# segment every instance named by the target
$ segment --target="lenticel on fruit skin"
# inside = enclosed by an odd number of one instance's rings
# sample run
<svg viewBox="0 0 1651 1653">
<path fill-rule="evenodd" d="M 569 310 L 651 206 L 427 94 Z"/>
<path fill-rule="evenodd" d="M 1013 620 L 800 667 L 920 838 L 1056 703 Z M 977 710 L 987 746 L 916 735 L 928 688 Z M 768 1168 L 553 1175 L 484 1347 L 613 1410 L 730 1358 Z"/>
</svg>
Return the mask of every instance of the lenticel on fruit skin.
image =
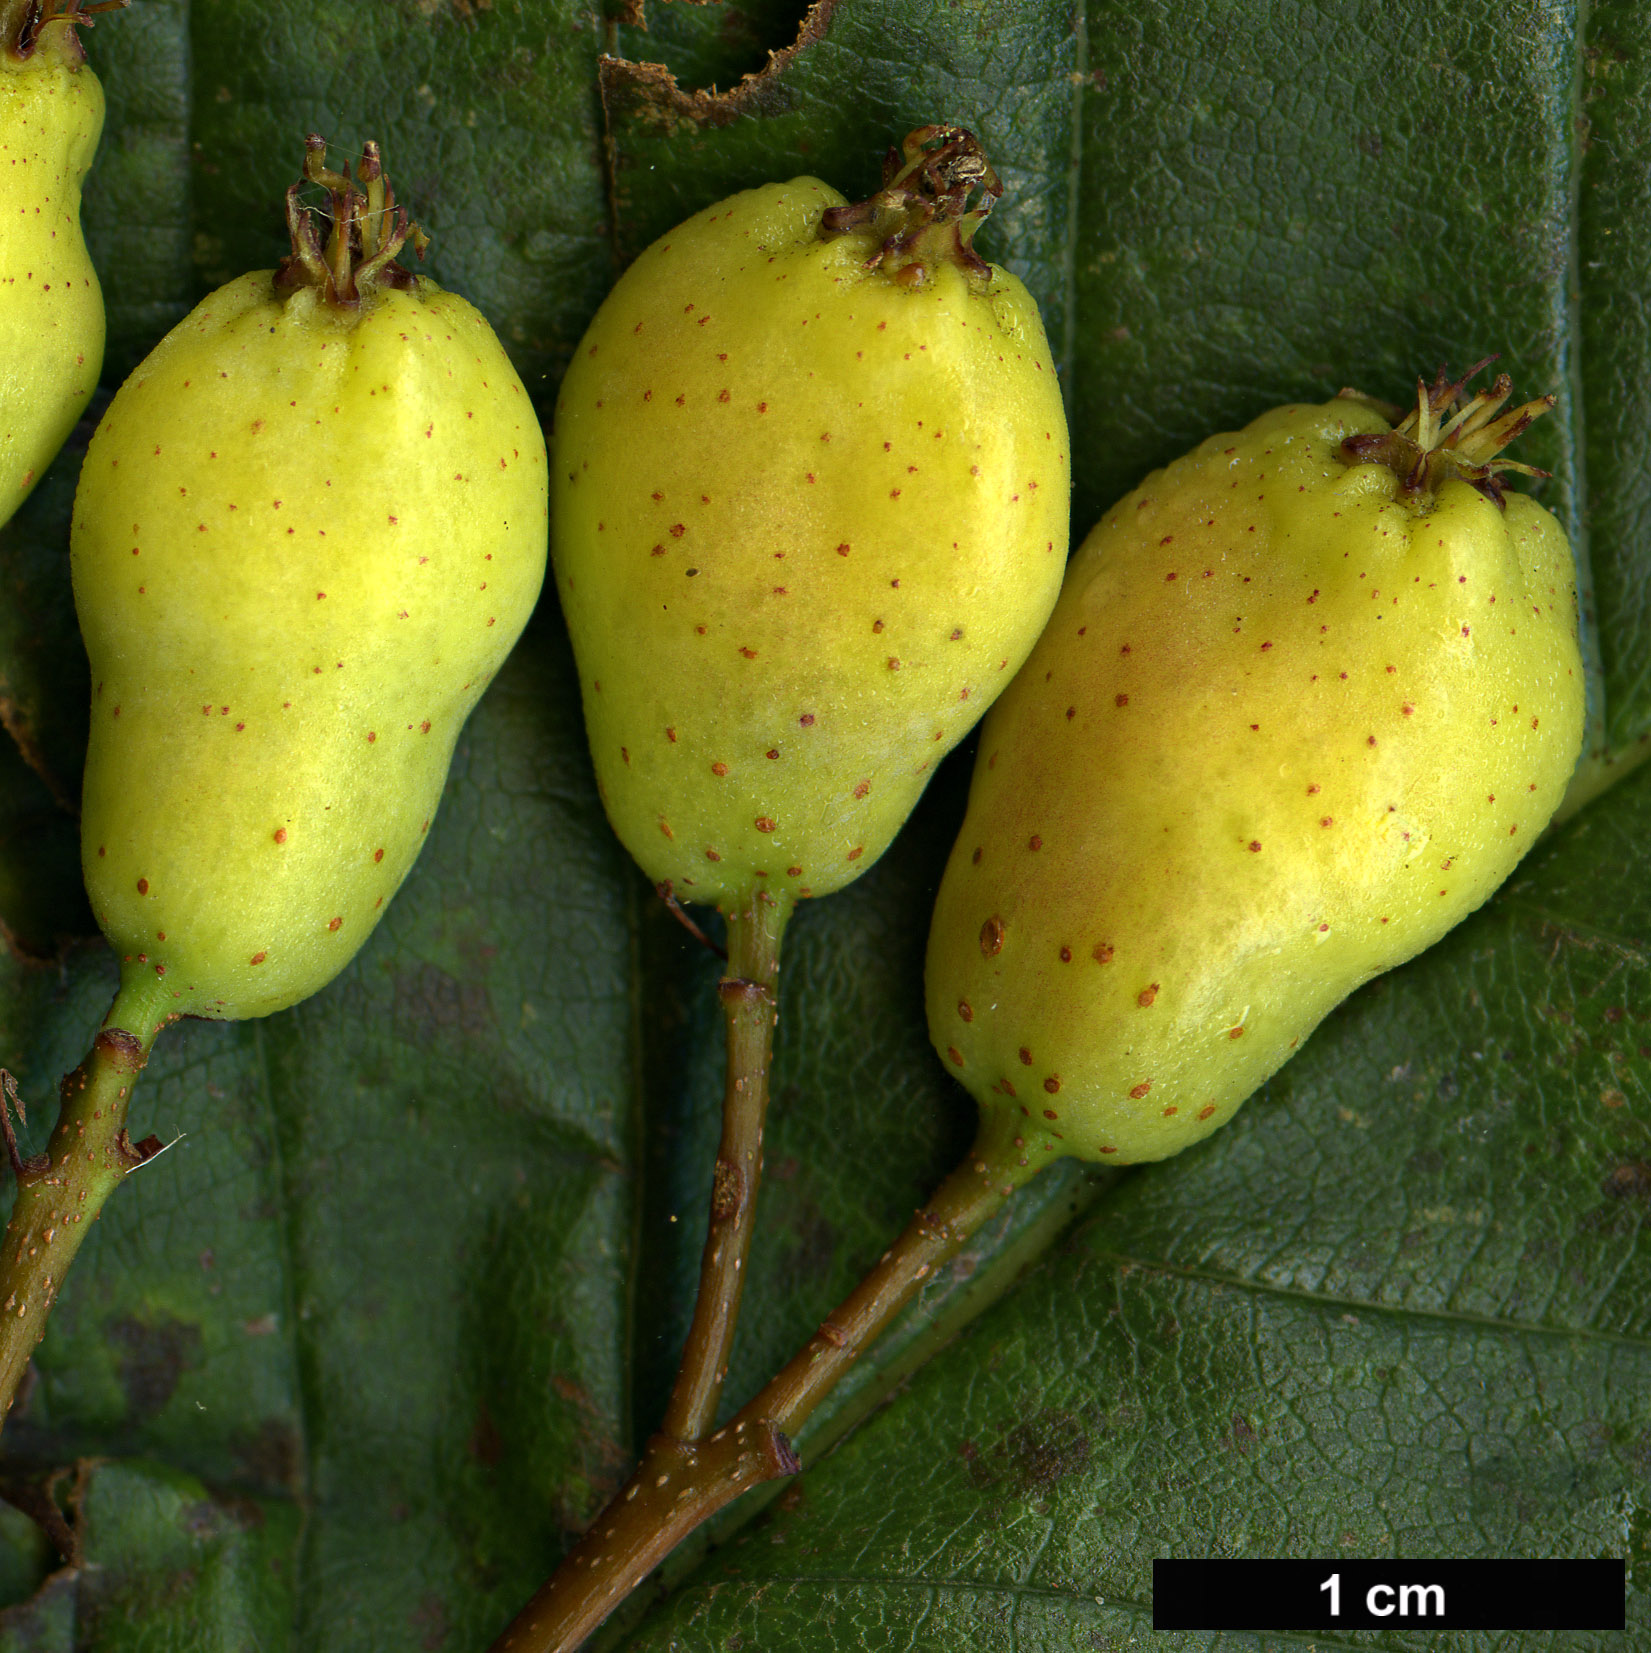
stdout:
<svg viewBox="0 0 1651 1653">
<path fill-rule="evenodd" d="M 992 1115 L 1017 1124 L 1024 1164 L 1065 1154 L 1117 1164 L 1167 1157 L 1223 1124 L 1347 993 L 1435 941 L 1495 891 L 1539 835 L 1561 798 L 1581 745 L 1583 697 L 1572 552 L 1556 519 L 1528 497 L 1502 489 L 1495 451 L 1542 409 L 1537 403 L 1498 417 L 1506 380 L 1450 418 L 1462 386 L 1440 378 L 1397 430 L 1363 398 L 1280 408 L 1157 471 L 1107 513 L 1076 554 L 1053 618 L 1031 659 L 984 724 L 967 816 L 939 890 L 926 967 L 930 1035 L 948 1067 Z"/>
</svg>

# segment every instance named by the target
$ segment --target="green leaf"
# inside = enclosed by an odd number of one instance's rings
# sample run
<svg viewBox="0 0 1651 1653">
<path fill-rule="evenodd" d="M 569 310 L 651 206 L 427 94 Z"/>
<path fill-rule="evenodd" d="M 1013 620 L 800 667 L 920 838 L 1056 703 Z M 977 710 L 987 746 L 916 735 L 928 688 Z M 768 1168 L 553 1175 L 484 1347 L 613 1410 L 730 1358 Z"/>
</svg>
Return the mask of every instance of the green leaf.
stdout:
<svg viewBox="0 0 1651 1653">
<path fill-rule="evenodd" d="M 343 149 L 378 136 L 401 197 L 434 238 L 428 268 L 490 315 L 549 419 L 557 376 L 621 260 L 728 190 L 806 170 L 865 194 L 889 141 L 933 118 L 974 127 L 1009 188 L 980 241 L 1043 302 L 1073 411 L 1077 532 L 1149 467 L 1283 399 L 1321 399 L 1346 382 L 1400 399 L 1416 374 L 1499 350 L 1523 389 L 1561 397 L 1529 444 L 1591 573 L 1595 737 L 1621 772 L 1651 730 L 1648 228 L 1649 23 L 1631 0 L 1358 8 L 842 0 L 813 9 L 803 44 L 742 86 L 795 36 L 799 0 L 650 7 L 649 33 L 570 0 L 143 0 L 87 37 L 111 110 L 85 213 L 110 308 L 109 387 L 214 283 L 281 256 L 281 197 L 313 129 Z M 1647 1633 L 1648 1273 L 1638 1241 L 1651 1201 L 1649 775 L 1592 803 L 1442 947 L 1356 996 L 1228 1129 L 1175 1162 L 1121 1173 L 1057 1168 L 982 1236 L 808 1430 L 803 1481 L 730 1511 L 720 1551 L 679 1557 L 665 1602 L 632 1609 L 605 1640 L 637 1649 L 1120 1647 L 1143 1637 L 1154 1554 L 1626 1554 L 1634 1565 L 1629 1623 Z M 267 1022 L 169 1029 L 142 1080 L 132 1123 L 174 1144 L 112 1201 L 64 1291 L 6 1453 L 48 1468 L 94 1458 L 79 1505 L 87 1569 L 62 1574 L 20 1517 L 0 1517 L 0 1648 L 451 1649 L 486 1645 L 618 1482 L 663 1408 L 696 1274 L 721 1084 L 715 962 L 661 908 L 611 837 L 593 787 L 566 638 L 551 598 L 468 727 L 423 859 L 362 956 L 316 1000 Z M 928 1049 L 919 979 L 929 906 L 967 785 L 968 751 L 946 764 L 905 834 L 857 886 L 800 912 L 788 936 L 768 1170 L 730 1395 L 746 1396 L 812 1331 L 969 1143 L 973 1110 Z M 77 449 L 0 536 L 0 895 L 0 1062 L 20 1076 L 35 1147 L 113 992 L 113 964 L 84 911 L 72 814 L 87 697 L 64 556 Z M 683 82 L 598 61 L 602 51 L 676 68 Z"/>
</svg>

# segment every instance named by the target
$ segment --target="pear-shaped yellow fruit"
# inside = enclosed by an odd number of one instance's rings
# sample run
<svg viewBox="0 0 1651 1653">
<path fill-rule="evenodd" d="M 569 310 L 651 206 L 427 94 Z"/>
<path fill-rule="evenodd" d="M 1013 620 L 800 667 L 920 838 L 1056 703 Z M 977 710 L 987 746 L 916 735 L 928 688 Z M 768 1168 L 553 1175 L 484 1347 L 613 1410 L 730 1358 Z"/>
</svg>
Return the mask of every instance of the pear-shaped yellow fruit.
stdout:
<svg viewBox="0 0 1651 1653">
<path fill-rule="evenodd" d="M 545 446 L 526 392 L 488 324 L 466 301 L 390 263 L 404 235 L 370 145 L 360 173 L 366 194 L 321 165 L 322 142 L 312 138 L 308 175 L 333 190 L 334 233 L 327 250 L 291 197 L 295 255 L 276 273 L 247 274 L 210 296 L 168 335 L 115 397 L 90 446 L 76 499 L 72 546 L 75 595 L 92 668 L 93 710 L 83 800 L 83 863 L 93 909 L 122 960 L 127 1001 L 143 982 L 150 1011 L 236 1018 L 273 1013 L 324 986 L 361 946 L 412 864 L 436 811 L 457 732 L 528 618 L 542 582 L 547 539 Z"/>
<path fill-rule="evenodd" d="M 578 662 L 595 770 L 612 825 L 651 878 L 696 901 L 729 903 L 766 889 L 778 901 L 832 892 L 874 863 L 906 817 L 939 759 L 967 732 L 1029 651 L 1058 592 L 1066 547 L 1069 476 L 1065 424 L 1053 360 L 1033 300 L 1018 280 L 971 252 L 970 188 L 995 183 L 968 134 L 942 127 L 912 134 L 879 195 L 857 208 L 812 177 L 746 191 L 697 214 L 642 253 L 601 307 L 561 388 L 553 446 L 553 563 Z"/>
<path fill-rule="evenodd" d="M 928 1015 L 937 1049 L 990 1116 L 1017 1122 L 1026 1165 L 1062 1153 L 1117 1163 L 1164 1158 L 1218 1127 L 1358 985 L 1428 946 L 1490 895 L 1535 840 L 1562 796 L 1580 747 L 1584 700 L 1571 551 L 1555 518 L 1528 498 L 1501 490 L 1495 451 L 1542 409 L 1536 403 L 1497 418 L 1508 382 L 1447 417 L 1462 387 L 1439 380 L 1397 430 L 1363 399 L 1281 408 L 1157 471 L 1105 515 L 1075 557 L 1048 631 L 985 725 L 966 820 L 939 890 L 928 955 Z"/>
<path fill-rule="evenodd" d="M 103 357 L 105 325 L 101 293 L 80 228 L 81 184 L 91 163 L 105 115 L 102 86 L 86 64 L 75 28 L 81 7 L 51 4 L 42 23 L 39 5 L 0 0 L 0 525 L 14 514 L 68 436 L 97 384 Z"/>
</svg>

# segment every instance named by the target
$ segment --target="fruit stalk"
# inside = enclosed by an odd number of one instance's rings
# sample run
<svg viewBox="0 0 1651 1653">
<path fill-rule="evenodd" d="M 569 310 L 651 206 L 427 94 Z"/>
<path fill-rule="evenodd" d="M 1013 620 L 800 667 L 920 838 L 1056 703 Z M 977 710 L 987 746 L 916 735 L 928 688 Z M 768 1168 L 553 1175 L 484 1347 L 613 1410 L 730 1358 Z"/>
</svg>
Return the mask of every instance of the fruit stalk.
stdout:
<svg viewBox="0 0 1651 1653">
<path fill-rule="evenodd" d="M 792 904 L 760 891 L 727 913 L 728 972 L 717 986 L 726 1021 L 726 1066 L 722 1124 L 699 1287 L 690 1331 L 663 1425 L 663 1436 L 686 1444 L 701 1441 L 714 1424 L 736 1330 L 761 1170 L 781 941 Z"/>
<path fill-rule="evenodd" d="M 125 1127 L 131 1091 L 149 1055 L 157 1020 L 123 990 L 83 1064 L 62 1081 L 60 1115 L 45 1152 L 24 1161 L 18 1152 L 8 1113 L 4 1118 L 4 1132 L 19 1190 L 0 1251 L 0 1423 L 8 1413 L 67 1272 L 106 1200 L 130 1173 L 160 1149 L 153 1136 L 134 1146 Z M 15 1101 L 15 1088 L 6 1075 L 7 1103 Z"/>
<path fill-rule="evenodd" d="M 972 251 L 972 237 L 1002 187 L 972 134 L 949 123 L 916 129 L 887 157 L 880 190 L 856 205 L 813 177 L 766 185 L 706 209 L 643 252 L 605 300 L 562 383 L 555 424 L 554 502 L 556 578 L 578 663 L 596 780 L 612 825 L 657 888 L 743 916 L 730 925 L 728 1105 L 695 1321 L 663 1431 L 647 1448 L 643 1468 L 499 1646 L 574 1647 L 685 1534 L 742 1488 L 796 1469 L 784 1440 L 880 1327 L 1020 1179 L 994 1174 L 955 1211 L 948 1192 L 790 1368 L 783 1387 L 737 1415 L 735 1436 L 772 1442 L 730 1491 L 699 1479 L 730 1437 L 714 1427 L 740 1293 L 758 1170 L 780 924 L 791 902 L 839 890 L 875 863 L 911 810 L 935 764 L 973 725 L 1029 652 L 1053 602 L 1065 557 L 1070 481 L 1064 411 L 1036 305 L 1019 282 Z M 674 1454 L 684 1463 L 683 1509 L 645 1531 L 653 1465 Z"/>
<path fill-rule="evenodd" d="M 799 1431 L 849 1368 L 918 1294 L 927 1280 L 954 1257 L 973 1236 L 1040 1167 L 1030 1164 L 1021 1141 L 1002 1120 L 986 1120 L 974 1147 L 961 1165 L 951 1172 L 882 1257 L 798 1353 L 739 1414 L 734 1423 L 765 1418 L 789 1437 Z"/>
<path fill-rule="evenodd" d="M 875 1266 L 780 1373 L 727 1424 L 700 1447 L 659 1435 L 650 1441 L 635 1472 L 552 1576 L 494 1644 L 491 1653 L 573 1653 L 634 1588 L 701 1524 L 752 1487 L 797 1473 L 801 1466 L 790 1442 L 856 1359 L 1036 1170 L 1004 1126 L 989 1118 L 972 1153 L 949 1175 Z"/>
</svg>

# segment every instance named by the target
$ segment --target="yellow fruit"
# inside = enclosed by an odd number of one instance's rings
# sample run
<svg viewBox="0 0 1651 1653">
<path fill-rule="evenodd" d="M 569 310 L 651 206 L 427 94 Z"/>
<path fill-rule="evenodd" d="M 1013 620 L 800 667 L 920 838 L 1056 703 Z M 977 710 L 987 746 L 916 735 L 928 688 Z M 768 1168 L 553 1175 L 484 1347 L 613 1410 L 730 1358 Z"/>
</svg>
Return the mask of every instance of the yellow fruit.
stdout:
<svg viewBox="0 0 1651 1653">
<path fill-rule="evenodd" d="M 358 950 L 411 866 L 432 820 L 460 726 L 527 620 L 542 582 L 547 531 L 543 440 L 527 395 L 489 326 L 466 301 L 390 263 L 402 239 L 370 145 L 360 171 L 366 194 L 321 167 L 321 140 L 311 138 L 308 174 L 334 190 L 334 243 L 325 253 L 292 195 L 294 254 L 277 273 L 250 273 L 214 293 L 171 332 L 120 391 L 91 442 L 76 501 L 71 554 L 76 598 L 92 668 L 93 712 L 83 802 L 83 864 L 94 911 L 123 961 L 123 997 L 142 995 L 151 1015 L 259 1016 L 284 1008 L 323 986 Z"/>
<path fill-rule="evenodd" d="M 991 1117 L 1017 1119 L 1027 1164 L 1061 1153 L 1118 1163 L 1164 1158 L 1218 1127 L 1354 988 L 1437 940 L 1504 880 L 1558 805 L 1580 747 L 1583 711 L 1572 558 L 1563 530 L 1542 506 L 1501 489 L 1494 452 L 1543 408 L 1535 403 L 1496 419 L 1507 380 L 1438 428 L 1460 388 L 1441 377 L 1397 431 L 1362 398 L 1281 408 L 1157 471 L 1104 516 L 1075 557 L 1049 630 L 985 726 L 966 819 L 939 892 L 928 954 L 928 1015 L 937 1049 Z"/>
<path fill-rule="evenodd" d="M 97 384 L 102 362 L 105 324 L 101 293 L 80 228 L 80 188 L 93 156 L 104 119 L 104 97 L 96 75 L 87 67 L 74 25 L 86 8 L 52 3 L 41 23 L 38 6 L 0 0 L 0 525 L 17 510 L 69 434 Z"/>
<path fill-rule="evenodd" d="M 562 386 L 553 440 L 554 564 L 578 662 L 596 774 L 613 827 L 652 879 L 695 901 L 731 903 L 764 889 L 780 900 L 835 890 L 874 863 L 910 811 L 935 764 L 973 724 L 1029 651 L 1057 593 L 1066 547 L 1069 470 L 1061 395 L 1034 301 L 1016 279 L 972 253 L 968 189 L 992 178 L 968 135 L 943 127 L 913 134 L 883 192 L 857 209 L 812 177 L 746 191 L 697 214 L 640 255 L 602 306 Z"/>
</svg>

